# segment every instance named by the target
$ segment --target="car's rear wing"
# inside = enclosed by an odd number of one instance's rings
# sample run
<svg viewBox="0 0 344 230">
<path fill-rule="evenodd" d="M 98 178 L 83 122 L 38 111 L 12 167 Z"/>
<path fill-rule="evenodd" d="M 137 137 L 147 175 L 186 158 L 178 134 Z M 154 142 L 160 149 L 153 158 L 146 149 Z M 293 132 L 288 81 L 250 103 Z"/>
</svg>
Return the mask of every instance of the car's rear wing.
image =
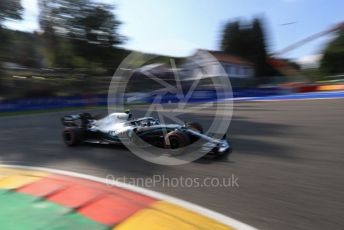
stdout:
<svg viewBox="0 0 344 230">
<path fill-rule="evenodd" d="M 61 118 L 61 121 L 64 126 L 69 127 L 86 127 L 87 124 L 89 124 L 89 121 L 94 119 L 91 114 L 87 113 L 79 113 L 81 114 L 72 115 L 68 115 Z"/>
<path fill-rule="evenodd" d="M 78 115 L 68 115 L 61 118 L 61 122 L 64 126 L 68 127 L 72 127 L 79 126 L 80 124 L 81 117 L 78 113 Z"/>
</svg>

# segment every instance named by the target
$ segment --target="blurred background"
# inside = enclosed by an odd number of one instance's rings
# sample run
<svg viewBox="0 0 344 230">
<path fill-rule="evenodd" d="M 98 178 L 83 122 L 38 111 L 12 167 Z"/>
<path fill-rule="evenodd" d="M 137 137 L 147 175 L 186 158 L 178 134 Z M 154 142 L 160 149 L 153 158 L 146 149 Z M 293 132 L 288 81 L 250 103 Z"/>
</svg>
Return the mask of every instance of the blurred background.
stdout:
<svg viewBox="0 0 344 230">
<path fill-rule="evenodd" d="M 203 206 L 261 229 L 344 229 L 343 139 L 344 135 L 344 1 L 340 0 L 173 0 L 0 0 L 0 163 L 45 167 L 78 172 L 104 178 L 108 176 L 152 179 L 155 174 L 177 179 L 181 176 L 202 179 L 208 177 L 223 178 L 233 174 L 239 178 L 239 188 L 209 187 L 165 187 L 158 185 L 150 189 Z M 213 118 L 221 114 L 230 122 L 228 137 L 234 152 L 220 160 L 202 159 L 179 166 L 164 166 L 147 162 L 121 147 L 90 145 L 68 148 L 62 143 L 61 132 L 63 128 L 60 122 L 61 116 L 86 112 L 106 115 L 110 82 L 126 92 L 125 102 L 130 104 L 133 117 L 147 116 L 147 107 L 160 95 L 166 113 L 174 115 L 169 109 L 174 106 L 183 111 L 173 111 L 177 115 L 183 114 L 183 121 L 197 121 L 204 127 L 212 126 Z M 0 224 L 15 223 L 31 213 L 26 210 L 4 216 Z M 133 52 L 149 61 L 137 61 L 123 69 L 122 61 Z M 181 91 L 184 95 L 193 87 L 186 107 L 179 108 Z M 6 207 L 6 194 L 0 192 L 0 214 Z M 221 84 L 214 84 L 219 80 L 230 79 L 232 91 Z M 220 63 L 215 67 L 209 65 L 199 73 L 200 65 L 195 60 L 205 63 Z M 225 104 L 232 103 L 234 98 L 232 118 Z M 177 86 L 175 91 L 166 88 L 170 85 Z M 122 213 L 124 209 L 116 212 L 111 209 L 107 213 Z M 113 75 L 119 68 L 121 75 Z M 210 53 L 212 58 L 201 58 Z M 33 221 L 46 219 L 38 216 Z M 0 176 L 0 183 L 7 179 Z"/>
<path fill-rule="evenodd" d="M 275 95 L 304 92 L 339 90 L 343 90 L 344 32 L 340 9 L 343 4 L 339 1 L 324 4 L 320 1 L 311 2 L 303 1 L 265 1 L 261 4 L 250 1 L 239 3 L 220 1 L 214 4 L 204 1 L 177 2 L 159 3 L 147 0 L 140 2 L 131 1 L 51 0 L 2 0 L 0 4 L 0 101 L 2 111 L 19 110 L 32 104 L 32 109 L 38 108 L 40 103 L 42 108 L 79 105 L 77 101 L 85 98 L 91 103 L 105 105 L 105 99 L 110 81 L 117 67 L 130 52 L 135 51 L 150 55 L 159 55 L 152 62 L 131 70 L 134 76 L 129 92 L 143 93 L 151 90 L 151 83 L 146 79 L 143 72 L 148 71 L 170 83 L 174 81 L 173 72 L 179 71 L 186 81 L 192 82 L 192 77 L 186 75 L 195 67 L 187 61 L 203 52 L 209 52 L 220 62 L 231 81 L 235 97 L 245 97 Z M 180 51 L 182 43 L 177 41 L 186 41 L 196 44 Z M 151 100 L 147 94 L 138 94 L 142 101 Z M 208 91 L 206 84 L 197 90 Z M 170 58 L 175 60 L 176 66 L 171 66 Z M 213 95 L 205 93 L 207 100 Z M 218 73 L 214 70 L 213 76 Z"/>
</svg>

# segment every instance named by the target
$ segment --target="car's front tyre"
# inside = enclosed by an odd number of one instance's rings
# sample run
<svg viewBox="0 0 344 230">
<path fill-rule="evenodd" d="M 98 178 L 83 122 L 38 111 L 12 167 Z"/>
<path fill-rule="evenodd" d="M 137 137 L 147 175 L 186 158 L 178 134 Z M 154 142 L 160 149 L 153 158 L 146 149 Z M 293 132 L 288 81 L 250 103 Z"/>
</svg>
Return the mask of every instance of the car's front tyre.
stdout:
<svg viewBox="0 0 344 230">
<path fill-rule="evenodd" d="M 165 138 L 165 148 L 169 149 L 172 156 L 173 155 L 180 155 L 184 153 L 183 148 L 184 147 L 188 146 L 190 143 L 190 139 L 188 135 L 182 131 L 176 130 L 177 131 L 173 131 L 167 134 Z"/>
</svg>

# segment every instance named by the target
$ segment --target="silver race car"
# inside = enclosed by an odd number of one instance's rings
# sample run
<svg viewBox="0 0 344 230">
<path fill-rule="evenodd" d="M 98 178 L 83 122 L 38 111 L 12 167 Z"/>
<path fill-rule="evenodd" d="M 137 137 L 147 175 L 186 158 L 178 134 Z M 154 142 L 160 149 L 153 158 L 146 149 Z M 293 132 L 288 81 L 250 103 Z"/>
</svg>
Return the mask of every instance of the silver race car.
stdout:
<svg viewBox="0 0 344 230">
<path fill-rule="evenodd" d="M 151 117 L 145 117 L 134 119 L 129 111 L 124 113 L 113 113 L 101 118 L 95 117 L 88 113 L 83 113 L 75 115 L 64 116 L 61 120 L 65 128 L 62 134 L 64 142 L 68 146 L 75 146 L 82 143 L 117 144 L 137 144 L 138 138 L 148 144 L 154 146 L 162 148 L 175 150 L 189 145 L 199 140 L 202 140 L 202 151 L 206 151 L 206 155 L 216 158 L 227 154 L 231 152 L 231 147 L 225 135 L 222 139 L 217 139 L 204 134 L 202 127 L 199 123 L 193 122 L 185 123 L 184 125 L 176 124 L 161 124 L 158 119 Z"/>
</svg>

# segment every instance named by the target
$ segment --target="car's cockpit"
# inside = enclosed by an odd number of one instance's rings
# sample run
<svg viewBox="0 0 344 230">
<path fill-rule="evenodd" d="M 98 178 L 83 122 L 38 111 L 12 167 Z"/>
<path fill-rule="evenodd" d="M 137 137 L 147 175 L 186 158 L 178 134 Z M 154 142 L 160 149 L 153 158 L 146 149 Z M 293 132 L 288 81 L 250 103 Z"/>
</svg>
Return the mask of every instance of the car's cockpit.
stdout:
<svg viewBox="0 0 344 230">
<path fill-rule="evenodd" d="M 160 124 L 159 120 L 151 117 L 145 117 L 143 118 L 142 118 L 130 121 L 130 124 L 134 126 L 148 127 L 149 126 L 158 125 Z"/>
</svg>

